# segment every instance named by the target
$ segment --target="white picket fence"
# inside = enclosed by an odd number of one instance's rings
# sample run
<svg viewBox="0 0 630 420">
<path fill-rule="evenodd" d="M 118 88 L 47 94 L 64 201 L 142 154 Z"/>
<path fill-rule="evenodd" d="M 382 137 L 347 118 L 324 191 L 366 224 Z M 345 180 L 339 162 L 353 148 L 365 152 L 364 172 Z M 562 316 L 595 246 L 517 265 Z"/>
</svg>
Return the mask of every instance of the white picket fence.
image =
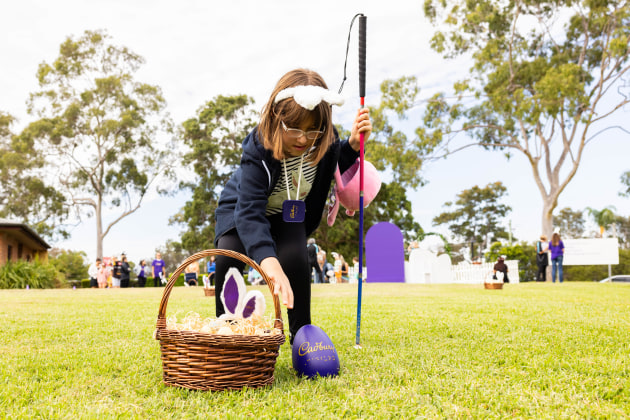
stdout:
<svg viewBox="0 0 630 420">
<path fill-rule="evenodd" d="M 452 266 L 452 283 L 471 284 L 478 284 L 490 279 L 493 273 L 494 262 L 489 263 L 473 264 L 466 263 L 462 263 Z M 518 265 L 518 260 L 506 260 L 505 262 L 508 267 L 508 277 L 510 283 L 520 283 Z"/>
</svg>

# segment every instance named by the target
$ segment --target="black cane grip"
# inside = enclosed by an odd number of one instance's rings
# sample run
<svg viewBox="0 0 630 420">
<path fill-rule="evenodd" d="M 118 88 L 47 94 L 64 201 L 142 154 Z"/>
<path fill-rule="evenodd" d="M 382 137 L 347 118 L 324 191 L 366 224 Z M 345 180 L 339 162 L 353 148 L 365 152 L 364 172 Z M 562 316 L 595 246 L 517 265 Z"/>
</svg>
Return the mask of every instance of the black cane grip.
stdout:
<svg viewBox="0 0 630 420">
<path fill-rule="evenodd" d="M 365 80 L 366 68 L 366 31 L 367 17 L 362 14 L 359 18 L 359 81 L 360 97 L 365 97 L 365 88 L 366 84 Z"/>
</svg>

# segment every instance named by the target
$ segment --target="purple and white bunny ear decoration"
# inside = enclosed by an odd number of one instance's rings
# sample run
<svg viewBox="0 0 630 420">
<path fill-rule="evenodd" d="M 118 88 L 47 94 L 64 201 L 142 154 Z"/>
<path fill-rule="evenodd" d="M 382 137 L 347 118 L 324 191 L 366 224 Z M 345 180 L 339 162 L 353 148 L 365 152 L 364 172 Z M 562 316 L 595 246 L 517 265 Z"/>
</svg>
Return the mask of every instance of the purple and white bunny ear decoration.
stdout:
<svg viewBox="0 0 630 420">
<path fill-rule="evenodd" d="M 297 86 L 288 88 L 281 91 L 275 97 L 274 103 L 277 103 L 282 100 L 292 97 L 296 103 L 308 110 L 313 110 L 320 102 L 324 101 L 331 105 L 336 105 L 341 106 L 345 101 L 341 95 L 319 86 L 308 85 L 306 86 Z"/>
<path fill-rule="evenodd" d="M 264 295 L 259 290 L 253 290 L 248 292 L 245 296 L 243 309 L 242 314 L 242 318 L 248 318 L 254 315 L 260 317 L 264 316 L 266 305 Z"/>
<path fill-rule="evenodd" d="M 261 317 L 265 314 L 266 304 L 262 291 L 254 290 L 247 292 L 244 280 L 242 275 L 238 269 L 233 267 L 228 270 L 222 291 L 220 297 L 226 312 L 220 318 L 234 319 L 237 318 L 250 318 L 253 314 Z"/>
</svg>

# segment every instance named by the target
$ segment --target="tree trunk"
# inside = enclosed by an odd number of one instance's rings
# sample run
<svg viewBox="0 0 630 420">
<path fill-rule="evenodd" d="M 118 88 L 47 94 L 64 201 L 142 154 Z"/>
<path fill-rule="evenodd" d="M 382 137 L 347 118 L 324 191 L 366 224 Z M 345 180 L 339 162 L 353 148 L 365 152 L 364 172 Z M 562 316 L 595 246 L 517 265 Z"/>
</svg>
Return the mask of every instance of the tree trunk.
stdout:
<svg viewBox="0 0 630 420">
<path fill-rule="evenodd" d="M 550 241 L 553 232 L 553 211 L 555 207 L 553 204 L 553 200 L 549 197 L 544 197 L 543 200 L 544 200 L 542 216 L 542 230 L 541 234 L 545 234 Z"/>
<path fill-rule="evenodd" d="M 543 201 L 542 224 L 542 232 L 547 238 L 550 242 L 553 232 L 553 211 L 557 205 L 557 197 L 558 196 L 554 197 L 550 194 L 546 195 L 543 195 Z M 552 268 L 551 264 L 550 255 L 549 256 L 549 264 L 546 269 L 546 283 L 551 281 Z"/>
<path fill-rule="evenodd" d="M 102 201 L 100 197 L 98 197 L 97 202 L 95 214 L 96 222 L 96 239 L 97 243 L 96 244 L 97 258 L 103 258 L 103 239 L 102 216 Z"/>
</svg>

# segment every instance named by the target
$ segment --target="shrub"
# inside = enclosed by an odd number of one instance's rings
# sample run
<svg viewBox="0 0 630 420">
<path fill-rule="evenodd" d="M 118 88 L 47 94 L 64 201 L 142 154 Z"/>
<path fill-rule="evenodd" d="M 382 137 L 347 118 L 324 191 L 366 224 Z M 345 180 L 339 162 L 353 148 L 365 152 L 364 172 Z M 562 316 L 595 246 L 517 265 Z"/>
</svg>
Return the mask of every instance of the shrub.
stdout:
<svg viewBox="0 0 630 420">
<path fill-rule="evenodd" d="M 47 264 L 43 264 L 38 261 L 28 262 L 20 260 L 21 261 L 9 262 L 0 268 L 0 288 L 5 289 L 23 289 L 27 287 L 40 289 L 58 287 L 62 287 L 64 283 L 54 266 Z"/>
<path fill-rule="evenodd" d="M 537 267 L 535 259 L 535 246 L 523 242 L 512 246 L 501 244 L 500 242 L 496 242 L 491 245 L 490 251 L 485 255 L 486 261 L 491 262 L 496 261 L 500 255 L 505 255 L 507 260 L 518 260 L 519 270 L 519 277 L 521 282 L 528 281 L 534 281 L 537 273 Z"/>
<path fill-rule="evenodd" d="M 88 277 L 88 265 L 86 265 L 84 259 L 86 255 L 84 251 L 73 251 L 54 248 L 49 252 L 49 264 L 55 267 L 57 271 L 63 275 L 65 279 L 72 280 L 76 280 L 83 279 Z"/>
</svg>

